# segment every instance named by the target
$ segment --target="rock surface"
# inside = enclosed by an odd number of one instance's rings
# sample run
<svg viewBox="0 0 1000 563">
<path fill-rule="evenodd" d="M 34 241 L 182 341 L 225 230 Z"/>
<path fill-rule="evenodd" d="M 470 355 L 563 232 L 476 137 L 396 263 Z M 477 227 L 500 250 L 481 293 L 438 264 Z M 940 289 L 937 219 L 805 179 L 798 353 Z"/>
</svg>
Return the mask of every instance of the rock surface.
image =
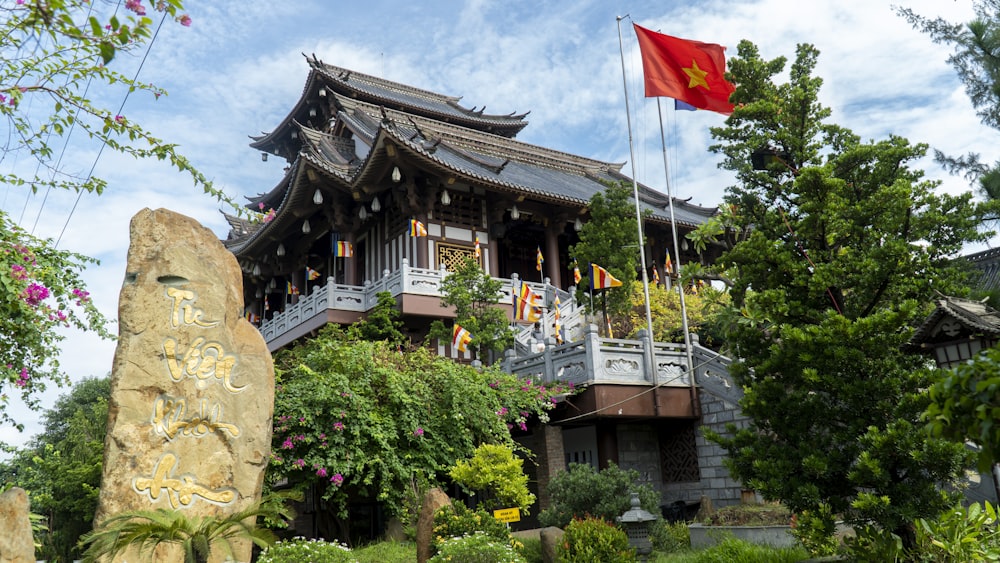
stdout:
<svg viewBox="0 0 1000 563">
<path fill-rule="evenodd" d="M 30 512 L 28 497 L 24 489 L 13 487 L 0 496 L 0 551 L 0 563 L 35 563 L 33 536 L 29 516 Z"/>
<path fill-rule="evenodd" d="M 451 505 L 451 499 L 439 488 L 432 488 L 425 495 L 419 512 L 416 535 L 417 553 L 417 563 L 425 563 L 431 557 L 431 544 L 433 540 L 434 513 L 443 506 Z"/>
<path fill-rule="evenodd" d="M 218 516 L 237 512 L 259 502 L 264 472 L 270 452 L 274 391 L 273 363 L 261 334 L 243 316 L 242 278 L 239 264 L 212 232 L 192 219 L 164 209 L 144 209 L 132 218 L 126 276 L 119 300 L 119 338 L 113 365 L 103 474 L 96 523 L 127 510 L 174 509 L 190 516 Z M 250 544 L 241 542 L 234 554 L 236 561 L 250 561 Z"/>
<path fill-rule="evenodd" d="M 557 563 L 558 546 L 564 535 L 564 531 L 557 527 L 550 526 L 541 529 L 539 534 L 541 545 L 543 562 L 548 563 Z"/>
</svg>

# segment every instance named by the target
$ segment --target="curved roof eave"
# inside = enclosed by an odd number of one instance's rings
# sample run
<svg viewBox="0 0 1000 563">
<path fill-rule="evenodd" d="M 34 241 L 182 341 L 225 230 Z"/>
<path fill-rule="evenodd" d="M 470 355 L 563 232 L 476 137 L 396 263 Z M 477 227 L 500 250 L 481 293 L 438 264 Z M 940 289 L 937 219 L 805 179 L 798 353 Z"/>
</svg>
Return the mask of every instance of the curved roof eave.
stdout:
<svg viewBox="0 0 1000 563">
<path fill-rule="evenodd" d="M 261 151 L 275 153 L 272 148 L 287 130 L 294 126 L 294 116 L 307 105 L 307 95 L 312 89 L 313 85 L 316 80 L 315 71 L 310 70 L 298 100 L 289 112 L 278 124 L 272 131 L 259 137 L 250 137 L 255 140 L 248 145 L 253 148 Z"/>
</svg>

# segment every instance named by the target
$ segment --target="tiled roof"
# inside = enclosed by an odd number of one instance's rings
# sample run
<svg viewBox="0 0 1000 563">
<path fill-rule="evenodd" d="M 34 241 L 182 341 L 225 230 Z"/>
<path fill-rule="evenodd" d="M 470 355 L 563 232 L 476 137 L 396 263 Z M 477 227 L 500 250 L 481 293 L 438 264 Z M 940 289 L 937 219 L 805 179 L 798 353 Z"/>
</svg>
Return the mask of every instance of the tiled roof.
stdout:
<svg viewBox="0 0 1000 563">
<path fill-rule="evenodd" d="M 994 336 L 1000 335 L 1000 313 L 982 301 L 972 300 L 957 297 L 943 296 L 935 301 L 936 308 L 931 314 L 917 329 L 906 347 L 911 350 L 919 348 L 921 344 L 934 340 L 935 336 L 934 332 L 944 318 L 951 318 L 958 322 L 972 333 Z"/>
</svg>

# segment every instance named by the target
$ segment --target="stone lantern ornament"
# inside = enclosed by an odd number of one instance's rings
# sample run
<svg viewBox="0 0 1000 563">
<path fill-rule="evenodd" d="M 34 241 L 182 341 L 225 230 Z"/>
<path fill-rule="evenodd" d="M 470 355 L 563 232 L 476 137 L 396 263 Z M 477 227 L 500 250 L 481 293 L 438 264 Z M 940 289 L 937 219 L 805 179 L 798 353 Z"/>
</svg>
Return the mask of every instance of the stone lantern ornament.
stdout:
<svg viewBox="0 0 1000 563">
<path fill-rule="evenodd" d="M 641 508 L 638 493 L 632 492 L 631 497 L 631 508 L 622 515 L 615 519 L 624 526 L 630 547 L 634 548 L 640 561 L 645 562 L 652 551 L 652 543 L 650 539 L 650 523 L 656 520 L 656 516 Z"/>
</svg>

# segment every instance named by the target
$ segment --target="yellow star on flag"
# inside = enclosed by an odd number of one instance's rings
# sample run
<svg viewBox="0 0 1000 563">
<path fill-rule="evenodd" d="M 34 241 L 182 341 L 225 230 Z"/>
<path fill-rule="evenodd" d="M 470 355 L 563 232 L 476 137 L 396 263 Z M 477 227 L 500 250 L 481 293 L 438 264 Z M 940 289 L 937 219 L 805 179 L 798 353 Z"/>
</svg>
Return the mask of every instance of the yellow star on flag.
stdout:
<svg viewBox="0 0 1000 563">
<path fill-rule="evenodd" d="M 690 79 L 688 87 L 693 88 L 697 86 L 702 86 L 707 89 L 710 89 L 705 78 L 709 72 L 701 70 L 698 66 L 696 61 L 692 59 L 692 67 L 682 69 L 685 74 L 687 74 Z"/>
</svg>

